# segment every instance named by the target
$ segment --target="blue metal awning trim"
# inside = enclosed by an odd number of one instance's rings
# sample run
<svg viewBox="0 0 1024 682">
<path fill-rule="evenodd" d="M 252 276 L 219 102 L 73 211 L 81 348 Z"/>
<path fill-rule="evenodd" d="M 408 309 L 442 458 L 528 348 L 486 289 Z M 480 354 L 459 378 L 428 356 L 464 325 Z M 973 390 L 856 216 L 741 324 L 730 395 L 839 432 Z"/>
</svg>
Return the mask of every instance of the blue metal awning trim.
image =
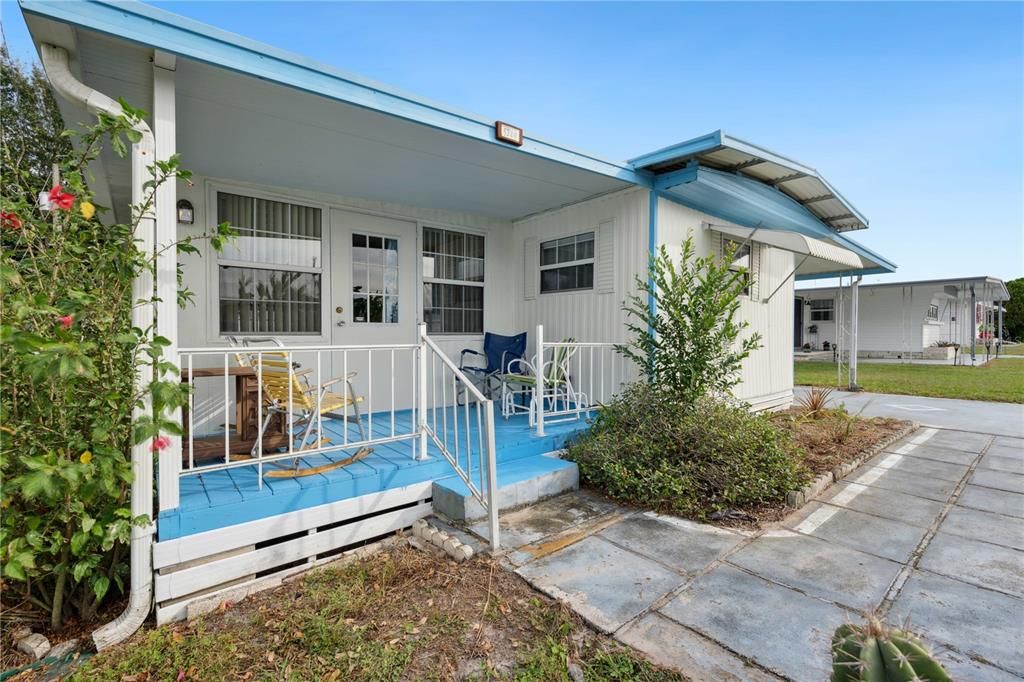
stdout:
<svg viewBox="0 0 1024 682">
<path fill-rule="evenodd" d="M 822 279 L 835 278 L 856 275 L 887 274 L 893 272 L 893 270 L 881 267 L 868 268 L 852 271 L 836 271 L 820 273 L 815 273 L 795 276 L 796 281 L 808 281 Z"/>
<path fill-rule="evenodd" d="M 645 187 L 650 187 L 652 174 L 619 162 L 602 159 L 594 155 L 525 135 L 521 148 L 495 140 L 494 121 L 460 111 L 283 50 L 135 1 L 87 0 L 72 2 L 64 0 L 18 0 L 24 12 L 81 27 L 127 41 L 365 108 L 516 151 L 589 171 Z"/>
<path fill-rule="evenodd" d="M 850 250 L 879 268 L 884 272 L 893 272 L 897 266 L 872 251 L 828 227 L 803 206 L 781 191 L 750 178 L 702 167 L 690 167 L 669 175 L 681 174 L 669 182 L 667 187 L 658 191 L 661 195 L 689 207 L 720 218 L 743 227 L 794 231 L 817 239 L 825 239 Z M 657 186 L 660 177 L 655 180 Z"/>
<path fill-rule="evenodd" d="M 693 157 L 726 148 L 782 166 L 815 178 L 819 181 L 864 225 L 868 224 L 867 218 L 814 168 L 795 160 L 739 138 L 727 134 L 721 129 L 708 134 L 654 151 L 627 161 L 634 169 L 641 170 L 677 160 L 687 160 Z"/>
</svg>

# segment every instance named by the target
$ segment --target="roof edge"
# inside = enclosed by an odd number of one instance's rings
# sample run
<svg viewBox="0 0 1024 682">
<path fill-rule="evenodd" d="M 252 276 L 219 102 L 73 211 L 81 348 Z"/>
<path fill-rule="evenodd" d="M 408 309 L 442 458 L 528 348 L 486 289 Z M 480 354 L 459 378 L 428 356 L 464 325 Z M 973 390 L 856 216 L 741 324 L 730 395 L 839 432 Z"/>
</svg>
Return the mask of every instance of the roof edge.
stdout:
<svg viewBox="0 0 1024 682">
<path fill-rule="evenodd" d="M 625 164 L 525 134 L 522 147 L 513 147 L 494 138 L 494 121 L 475 114 L 467 113 L 290 52 L 133 0 L 84 0 L 77 2 L 62 0 L 17 0 L 23 12 L 102 33 L 114 38 L 159 49 L 176 55 L 291 87 L 502 147 L 643 186 L 650 185 L 650 174 Z"/>
</svg>

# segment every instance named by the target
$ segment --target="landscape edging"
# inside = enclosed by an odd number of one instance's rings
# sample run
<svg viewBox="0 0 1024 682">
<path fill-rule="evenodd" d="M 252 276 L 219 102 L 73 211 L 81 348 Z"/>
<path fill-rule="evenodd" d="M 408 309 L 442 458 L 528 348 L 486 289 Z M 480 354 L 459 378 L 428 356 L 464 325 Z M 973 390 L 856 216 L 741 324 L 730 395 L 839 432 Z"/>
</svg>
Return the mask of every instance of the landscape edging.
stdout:
<svg viewBox="0 0 1024 682">
<path fill-rule="evenodd" d="M 899 431 L 863 452 L 854 459 L 838 466 L 832 470 L 818 475 L 809 483 L 798 490 L 789 491 L 786 496 L 786 505 L 794 509 L 799 509 L 829 488 L 836 482 L 841 480 L 896 441 L 906 437 L 920 428 L 920 423 L 912 422 Z"/>
</svg>

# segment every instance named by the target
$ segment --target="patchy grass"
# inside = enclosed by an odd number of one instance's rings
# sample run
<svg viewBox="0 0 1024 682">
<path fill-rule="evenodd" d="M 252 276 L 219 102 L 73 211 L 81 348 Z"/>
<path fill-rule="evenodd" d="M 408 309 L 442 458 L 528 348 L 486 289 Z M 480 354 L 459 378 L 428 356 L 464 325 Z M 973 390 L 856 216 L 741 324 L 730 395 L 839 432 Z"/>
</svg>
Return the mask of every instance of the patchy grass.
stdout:
<svg viewBox="0 0 1024 682">
<path fill-rule="evenodd" d="M 858 366 L 858 382 L 866 390 L 872 392 L 1019 403 L 1024 403 L 1024 359 L 993 360 L 978 367 L 913 364 L 892 364 L 861 362 Z M 794 362 L 794 380 L 796 384 L 820 386 L 836 386 L 837 369 L 834 363 Z"/>
<path fill-rule="evenodd" d="M 320 568 L 275 590 L 256 595 L 191 622 L 144 630 L 125 643 L 93 657 L 72 674 L 71 680 L 149 681 L 162 680 L 447 680 L 451 679 L 570 680 L 570 665 L 579 669 L 587 680 L 633 680 L 655 682 L 683 679 L 640 658 L 630 650 L 591 631 L 569 611 L 535 591 L 515 575 L 482 557 L 462 565 L 402 545 L 357 562 Z"/>
</svg>

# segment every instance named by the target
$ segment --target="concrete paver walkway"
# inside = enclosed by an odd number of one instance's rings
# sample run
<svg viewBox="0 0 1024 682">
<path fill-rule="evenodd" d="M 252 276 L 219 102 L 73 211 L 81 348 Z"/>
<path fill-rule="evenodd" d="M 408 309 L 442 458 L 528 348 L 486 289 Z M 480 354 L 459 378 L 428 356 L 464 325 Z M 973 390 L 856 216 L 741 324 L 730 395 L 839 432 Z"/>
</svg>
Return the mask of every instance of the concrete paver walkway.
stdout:
<svg viewBox="0 0 1024 682">
<path fill-rule="evenodd" d="M 825 680 L 830 672 L 830 637 L 837 625 L 876 610 L 894 624 L 910 618 L 956 678 L 982 681 L 1024 679 L 1024 439 L 926 427 L 898 443 L 784 521 L 778 529 L 754 533 L 733 531 L 617 506 L 583 493 L 566 495 L 502 516 L 503 541 L 517 545 L 507 558 L 517 572 L 541 590 L 568 603 L 591 624 L 697 680 Z"/>
</svg>

